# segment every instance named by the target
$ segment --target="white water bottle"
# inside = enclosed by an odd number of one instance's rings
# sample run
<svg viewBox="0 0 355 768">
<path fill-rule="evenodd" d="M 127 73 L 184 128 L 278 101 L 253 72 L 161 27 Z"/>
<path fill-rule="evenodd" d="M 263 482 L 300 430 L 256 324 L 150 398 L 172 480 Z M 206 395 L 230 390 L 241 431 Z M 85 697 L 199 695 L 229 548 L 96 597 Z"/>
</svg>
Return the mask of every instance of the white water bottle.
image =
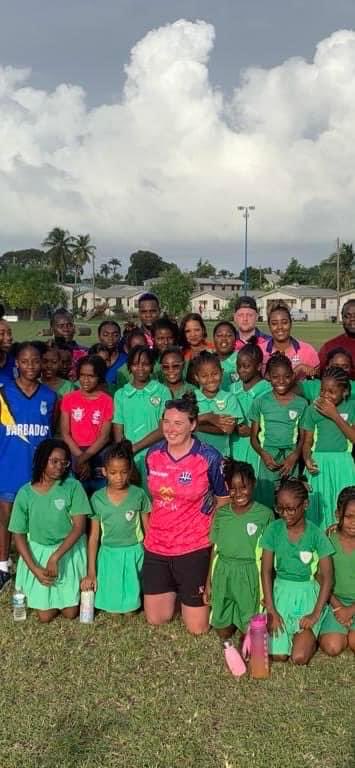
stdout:
<svg viewBox="0 0 355 768">
<path fill-rule="evenodd" d="M 94 590 L 81 591 L 80 616 L 80 622 L 86 624 L 94 622 Z"/>
<path fill-rule="evenodd" d="M 26 620 L 27 616 L 26 605 L 26 597 L 21 588 L 14 590 L 12 599 L 13 613 L 13 617 L 14 621 L 22 621 Z"/>
</svg>

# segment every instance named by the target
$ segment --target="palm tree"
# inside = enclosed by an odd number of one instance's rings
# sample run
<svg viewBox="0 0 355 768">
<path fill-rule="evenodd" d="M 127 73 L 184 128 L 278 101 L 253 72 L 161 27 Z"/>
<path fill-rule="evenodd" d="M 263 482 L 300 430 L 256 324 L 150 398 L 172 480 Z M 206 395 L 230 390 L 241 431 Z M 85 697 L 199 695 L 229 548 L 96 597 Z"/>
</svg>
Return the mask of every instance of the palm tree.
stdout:
<svg viewBox="0 0 355 768">
<path fill-rule="evenodd" d="M 122 275 L 120 274 L 119 269 L 121 268 L 121 264 L 120 260 L 116 258 L 112 258 L 108 263 L 108 265 L 112 274 L 112 279 L 115 281 L 119 281 L 122 279 Z"/>
<path fill-rule="evenodd" d="M 354 263 L 354 259 L 355 255 L 353 251 L 353 245 L 350 243 L 342 243 L 339 253 L 339 273 L 340 291 L 350 290 L 353 285 L 354 279 L 353 275 Z M 320 265 L 320 270 L 321 286 L 323 287 L 336 289 L 337 285 L 337 252 L 331 254 L 328 258 L 322 261 Z"/>
<path fill-rule="evenodd" d="M 48 249 L 46 252 L 50 266 L 56 271 L 58 283 L 63 281 L 63 276 L 67 268 L 71 263 L 71 256 L 74 239 L 67 230 L 55 227 L 48 234 L 42 244 L 43 247 Z"/>
<path fill-rule="evenodd" d="M 100 274 L 107 280 L 111 270 L 109 266 L 107 263 L 103 263 L 100 268 Z"/>
<path fill-rule="evenodd" d="M 84 266 L 89 263 L 94 262 L 96 246 L 90 243 L 90 234 L 78 235 L 73 238 L 73 247 L 71 253 L 72 263 L 74 270 L 75 288 L 76 286 L 78 277 L 83 271 Z"/>
</svg>

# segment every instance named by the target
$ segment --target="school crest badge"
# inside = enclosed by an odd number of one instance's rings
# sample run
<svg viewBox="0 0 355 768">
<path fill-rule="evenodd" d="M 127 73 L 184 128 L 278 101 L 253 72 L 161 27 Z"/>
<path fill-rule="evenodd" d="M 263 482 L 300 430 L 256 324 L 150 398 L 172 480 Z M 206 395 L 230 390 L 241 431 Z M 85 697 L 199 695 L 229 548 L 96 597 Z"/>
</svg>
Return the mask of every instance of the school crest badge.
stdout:
<svg viewBox="0 0 355 768">
<path fill-rule="evenodd" d="M 216 400 L 216 405 L 218 409 L 222 411 L 223 410 L 225 409 L 225 404 L 226 406 L 225 400 Z"/>
<path fill-rule="evenodd" d="M 125 517 L 128 522 L 131 522 L 133 519 L 135 515 L 135 511 L 134 510 L 130 510 L 125 513 Z"/>
<path fill-rule="evenodd" d="M 347 413 L 340 413 L 340 417 L 341 416 L 343 420 L 347 422 L 348 420 L 349 414 Z"/>
<path fill-rule="evenodd" d="M 289 410 L 289 417 L 291 420 L 295 420 L 296 419 L 298 414 L 297 411 L 293 410 Z"/>
<path fill-rule="evenodd" d="M 248 523 L 247 526 L 247 532 L 249 536 L 251 536 L 255 534 L 257 530 L 257 525 L 256 525 L 253 523 Z"/>
<path fill-rule="evenodd" d="M 64 509 L 65 505 L 65 500 L 60 498 L 54 500 L 54 504 L 58 511 L 62 511 Z"/>
<path fill-rule="evenodd" d="M 313 555 L 314 554 L 310 551 L 300 551 L 300 558 L 302 562 L 306 565 L 307 565 L 311 562 Z"/>
<path fill-rule="evenodd" d="M 153 396 L 150 398 L 150 402 L 153 406 L 157 407 L 159 406 L 161 402 L 161 398 L 157 396 Z"/>
<path fill-rule="evenodd" d="M 40 411 L 41 415 L 47 415 L 47 410 L 48 412 L 47 406 L 47 402 L 45 401 L 41 401 L 40 406 Z"/>
</svg>

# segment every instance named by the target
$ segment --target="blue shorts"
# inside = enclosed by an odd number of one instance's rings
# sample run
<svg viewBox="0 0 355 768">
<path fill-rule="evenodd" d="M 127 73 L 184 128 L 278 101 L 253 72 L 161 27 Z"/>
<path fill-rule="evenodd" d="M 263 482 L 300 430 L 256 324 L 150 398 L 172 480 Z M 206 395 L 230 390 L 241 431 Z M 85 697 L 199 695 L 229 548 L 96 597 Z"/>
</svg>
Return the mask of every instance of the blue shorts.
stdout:
<svg viewBox="0 0 355 768">
<path fill-rule="evenodd" d="M 1 491 L 0 489 L 0 502 L 2 502 L 13 503 L 15 499 L 16 495 L 17 492 L 9 492 Z"/>
</svg>

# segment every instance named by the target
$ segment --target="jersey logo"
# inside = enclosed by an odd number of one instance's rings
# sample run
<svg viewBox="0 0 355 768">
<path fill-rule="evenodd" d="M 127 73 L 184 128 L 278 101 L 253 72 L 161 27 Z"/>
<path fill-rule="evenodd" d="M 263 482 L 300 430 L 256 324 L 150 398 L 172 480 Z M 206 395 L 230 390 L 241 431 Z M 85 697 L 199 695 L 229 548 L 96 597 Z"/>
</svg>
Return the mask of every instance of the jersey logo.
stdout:
<svg viewBox="0 0 355 768">
<path fill-rule="evenodd" d="M 219 410 L 224 410 L 225 406 L 225 400 L 216 400 L 216 405 Z"/>
<path fill-rule="evenodd" d="M 247 532 L 249 536 L 251 536 L 255 534 L 257 530 L 257 526 L 253 523 L 248 523 L 247 526 Z"/>
<path fill-rule="evenodd" d="M 296 419 L 298 414 L 297 411 L 291 410 L 289 410 L 289 417 L 291 420 L 295 420 Z"/>
<path fill-rule="evenodd" d="M 72 409 L 72 415 L 73 419 L 75 422 L 79 422 L 83 419 L 84 413 L 84 409 L 79 407 L 77 408 Z"/>
<path fill-rule="evenodd" d="M 341 416 L 343 420 L 347 422 L 348 420 L 349 414 L 347 413 L 340 413 L 340 417 Z"/>
<path fill-rule="evenodd" d="M 101 411 L 99 410 L 95 410 L 92 415 L 92 421 L 93 425 L 99 425 L 100 423 L 101 415 Z"/>
<path fill-rule="evenodd" d="M 161 402 L 161 398 L 156 396 L 152 396 L 150 399 L 150 403 L 154 406 L 159 406 Z"/>
<path fill-rule="evenodd" d="M 40 406 L 40 411 L 41 415 L 46 415 L 48 411 L 47 406 L 47 402 L 45 401 L 41 401 Z"/>
<path fill-rule="evenodd" d="M 311 562 L 313 555 L 313 553 L 309 551 L 300 551 L 300 558 L 303 563 L 307 565 L 308 564 Z"/>
<path fill-rule="evenodd" d="M 174 491 L 171 487 L 169 487 L 161 486 L 159 490 L 160 495 L 163 500 L 168 503 L 172 502 L 175 496 Z"/>
<path fill-rule="evenodd" d="M 178 480 L 179 483 L 184 484 L 188 484 L 192 482 L 192 473 L 187 471 L 183 471 L 179 477 Z"/>
<path fill-rule="evenodd" d="M 132 521 L 135 515 L 135 510 L 130 510 L 125 513 L 125 517 L 128 522 Z"/>
<path fill-rule="evenodd" d="M 55 507 L 60 511 L 61 511 L 64 509 L 65 505 L 65 500 L 63 499 L 55 499 L 54 502 Z"/>
</svg>

